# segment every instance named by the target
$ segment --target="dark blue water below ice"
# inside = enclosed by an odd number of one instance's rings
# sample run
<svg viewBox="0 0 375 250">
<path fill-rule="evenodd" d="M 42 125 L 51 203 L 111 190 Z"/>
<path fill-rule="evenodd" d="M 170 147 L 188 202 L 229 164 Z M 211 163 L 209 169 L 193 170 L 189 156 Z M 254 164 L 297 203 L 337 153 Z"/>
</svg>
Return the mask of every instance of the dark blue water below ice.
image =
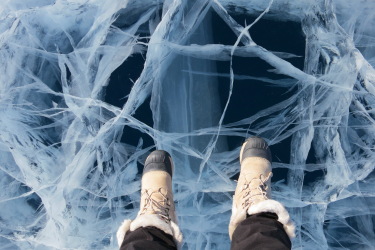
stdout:
<svg viewBox="0 0 375 250">
<path fill-rule="evenodd" d="M 256 80 L 235 80 L 233 92 L 223 124 L 234 122 L 253 115 L 259 111 L 278 103 L 292 96 L 295 90 L 289 90 L 272 86 Z M 300 23 L 274 21 L 261 18 L 250 30 L 251 37 L 257 44 L 269 50 L 287 52 L 300 56 L 301 57 L 286 59 L 292 64 L 302 70 L 304 64 L 305 40 Z M 141 74 L 145 60 L 146 52 L 142 54 L 135 54 L 127 60 L 111 75 L 110 82 L 107 88 L 105 101 L 115 106 L 122 107 L 126 101 L 134 82 Z M 285 78 L 285 76 L 271 73 L 272 67 L 261 59 L 255 58 L 233 57 L 233 69 L 235 75 L 243 75 L 259 77 L 266 77 L 275 80 Z M 212 28 L 212 43 L 230 45 L 235 44 L 237 38 L 227 25 L 216 13 L 212 12 L 205 18 L 211 18 Z M 142 137 L 144 148 L 154 144 L 151 137 L 132 128 L 126 126 L 123 134 L 127 136 L 121 140 L 135 146 Z M 274 161 L 288 163 L 290 156 L 290 137 L 282 142 L 271 146 Z M 149 126 L 153 126 L 152 114 L 149 106 L 150 97 L 136 111 L 135 117 Z M 219 87 L 218 91 L 221 104 L 223 108 L 228 97 L 229 77 L 218 77 Z M 230 64 L 226 61 L 216 61 L 217 74 L 229 74 Z M 244 138 L 234 137 L 226 137 L 228 148 L 232 149 L 237 147 L 243 143 Z M 242 25 L 249 24 L 254 21 L 254 17 L 243 15 L 234 15 L 233 18 Z M 276 181 L 285 175 L 286 169 L 276 169 L 272 180 Z M 313 162 L 313 154 L 306 160 Z M 314 175 L 305 180 L 314 179 Z M 142 171 L 141 165 L 138 171 Z"/>
</svg>

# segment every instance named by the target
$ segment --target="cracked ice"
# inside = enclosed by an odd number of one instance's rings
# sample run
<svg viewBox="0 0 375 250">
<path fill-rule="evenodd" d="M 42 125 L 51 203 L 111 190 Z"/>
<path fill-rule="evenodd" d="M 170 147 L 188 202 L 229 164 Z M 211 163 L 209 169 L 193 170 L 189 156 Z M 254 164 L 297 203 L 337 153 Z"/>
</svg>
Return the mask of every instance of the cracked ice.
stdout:
<svg viewBox="0 0 375 250">
<path fill-rule="evenodd" d="M 272 184 L 273 197 L 287 207 L 297 227 L 297 236 L 293 241 L 293 248 L 316 249 L 340 248 L 369 249 L 375 246 L 374 222 L 375 208 L 374 174 L 375 150 L 375 29 L 374 2 L 329 0 L 311 1 L 252 1 L 206 0 L 198 1 L 164 0 L 131 1 L 117 0 L 46 0 L 32 1 L 11 0 L 0 3 L 0 189 L 0 243 L 3 249 L 116 249 L 115 232 L 124 218 L 135 218 L 139 205 L 141 168 L 148 153 L 156 148 L 168 150 L 172 155 L 176 166 L 173 184 L 180 227 L 184 234 L 184 249 L 229 249 L 228 225 L 231 209 L 231 201 L 239 168 L 238 152 L 242 141 L 250 135 L 260 135 L 269 142 L 276 158 L 273 165 L 276 177 Z M 254 30 L 262 20 L 297 24 L 303 37 L 304 54 L 279 51 L 258 42 Z M 250 105 L 267 85 L 267 90 L 282 90 L 281 99 L 259 108 Z M 236 89 L 251 84 L 256 91 L 240 93 L 247 101 L 236 105 Z M 266 65 L 265 74 L 254 74 L 252 60 Z M 214 36 L 223 29 L 233 42 L 222 43 Z M 133 76 L 115 80 L 115 73 L 120 67 Z M 119 100 L 113 101 L 117 86 L 128 90 Z M 245 74 L 239 72 L 239 59 L 244 63 Z M 238 15 L 247 16 L 247 22 L 238 22 Z M 221 27 L 214 26 L 213 16 L 220 21 Z M 282 153 L 276 151 L 281 145 L 287 149 Z M 293 60 L 303 60 L 301 68 Z"/>
</svg>

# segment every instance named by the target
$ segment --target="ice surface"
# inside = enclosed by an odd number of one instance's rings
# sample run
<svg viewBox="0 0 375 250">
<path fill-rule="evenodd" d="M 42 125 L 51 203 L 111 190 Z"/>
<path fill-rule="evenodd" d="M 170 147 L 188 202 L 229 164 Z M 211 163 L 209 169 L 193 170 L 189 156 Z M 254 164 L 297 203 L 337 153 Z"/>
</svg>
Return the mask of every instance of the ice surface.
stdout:
<svg viewBox="0 0 375 250">
<path fill-rule="evenodd" d="M 273 197 L 285 204 L 297 226 L 297 236 L 293 241 L 294 248 L 313 249 L 372 249 L 375 245 L 375 192 L 374 186 L 375 138 L 375 2 L 340 0 L 305 1 L 153 0 L 78 0 L 8 0 L 0 2 L 0 189 L 0 249 L 116 249 L 115 233 L 123 218 L 135 218 L 139 205 L 140 175 L 143 162 L 151 149 L 162 148 L 171 152 L 176 166 L 174 182 L 175 198 L 185 249 L 229 249 L 227 230 L 236 175 L 239 170 L 238 155 L 242 140 L 250 135 L 260 135 L 268 140 L 276 154 L 274 166 L 276 178 L 273 182 Z M 296 23 L 301 27 L 305 41 L 305 54 L 294 54 L 289 51 L 278 51 L 256 43 L 252 31 L 261 20 Z M 282 89 L 285 94 L 278 100 L 258 109 L 244 102 L 234 107 L 234 91 L 245 84 L 268 85 L 268 90 Z M 245 73 L 238 73 L 238 57 L 267 64 L 268 76 L 253 73 L 251 63 Z M 114 71 L 122 65 L 129 72 L 134 72 L 136 66 L 129 62 L 142 57 L 140 74 L 134 78 L 134 85 L 127 77 L 114 82 Z M 215 39 L 214 16 L 221 20 L 220 24 L 234 39 L 232 43 L 223 44 Z M 129 88 L 120 105 L 113 104 L 109 90 L 117 87 Z M 260 93 L 246 92 L 241 95 L 250 102 Z M 297 67 L 291 59 L 304 57 L 304 68 Z M 248 23 L 236 22 L 235 15 L 248 15 Z M 279 146 L 286 148 L 286 153 L 277 153 Z M 228 119 L 232 114 L 239 119 Z"/>
</svg>

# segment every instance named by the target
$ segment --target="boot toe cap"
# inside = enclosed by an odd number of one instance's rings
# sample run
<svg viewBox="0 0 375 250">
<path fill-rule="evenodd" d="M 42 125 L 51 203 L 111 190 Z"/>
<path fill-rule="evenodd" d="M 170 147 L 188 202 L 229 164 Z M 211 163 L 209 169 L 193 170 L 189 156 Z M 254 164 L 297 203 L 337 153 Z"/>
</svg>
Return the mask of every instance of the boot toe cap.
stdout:
<svg viewBox="0 0 375 250">
<path fill-rule="evenodd" d="M 169 153 L 163 150 L 155 150 L 148 156 L 145 162 L 144 167 L 143 174 L 144 174 L 151 171 L 163 171 L 167 172 L 172 178 L 173 172 L 173 164 L 172 159 Z"/>
<path fill-rule="evenodd" d="M 271 151 L 267 143 L 263 138 L 257 137 L 251 137 L 246 140 L 244 144 L 241 157 L 242 161 L 246 158 L 249 157 L 259 157 L 267 159 L 270 162 L 272 162 L 272 158 Z"/>
</svg>

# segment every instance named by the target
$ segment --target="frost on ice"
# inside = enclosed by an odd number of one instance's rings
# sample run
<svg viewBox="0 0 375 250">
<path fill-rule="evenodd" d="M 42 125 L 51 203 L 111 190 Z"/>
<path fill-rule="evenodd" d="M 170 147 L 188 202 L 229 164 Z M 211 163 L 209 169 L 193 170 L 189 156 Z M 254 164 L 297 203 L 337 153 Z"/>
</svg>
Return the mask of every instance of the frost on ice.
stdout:
<svg viewBox="0 0 375 250">
<path fill-rule="evenodd" d="M 315 249 L 339 248 L 368 249 L 375 245 L 374 225 L 375 205 L 374 176 L 375 148 L 375 29 L 375 2 L 346 0 L 294 1 L 165 0 L 105 0 L 72 1 L 66 0 L 7 0 L 0 4 L 0 212 L 0 244 L 2 249 L 116 249 L 115 232 L 124 217 L 134 218 L 139 207 L 140 176 L 143 163 L 148 153 L 156 148 L 168 150 L 173 156 L 176 168 L 174 182 L 175 200 L 186 249 L 229 249 L 227 230 L 236 175 L 239 171 L 238 153 L 242 141 L 250 135 L 261 135 L 269 141 L 275 157 L 273 187 L 273 197 L 285 204 L 297 226 L 297 236 L 293 242 L 294 248 Z M 272 24 L 295 25 L 302 38 L 300 45 L 305 50 L 299 54 L 276 49 L 296 42 L 286 34 L 275 40 L 258 39 L 257 34 L 271 34 Z M 260 32 L 255 32 L 263 21 L 271 25 Z M 236 91 L 249 86 L 254 91 Z M 266 99 L 263 106 L 254 100 Z M 263 72 L 257 72 L 258 65 L 263 65 Z M 246 21 L 239 21 L 239 16 L 246 17 Z"/>
</svg>

